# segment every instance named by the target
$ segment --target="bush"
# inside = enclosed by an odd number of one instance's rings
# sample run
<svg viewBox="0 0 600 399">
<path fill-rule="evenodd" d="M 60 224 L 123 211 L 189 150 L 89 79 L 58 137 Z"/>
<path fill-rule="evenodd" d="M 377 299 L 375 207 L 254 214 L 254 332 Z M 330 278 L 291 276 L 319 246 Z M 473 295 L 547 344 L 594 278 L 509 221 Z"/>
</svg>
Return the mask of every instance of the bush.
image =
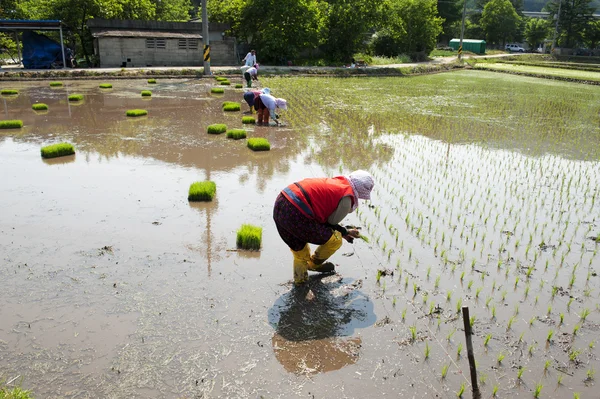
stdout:
<svg viewBox="0 0 600 399">
<path fill-rule="evenodd" d="M 4 120 L 0 121 L 0 129 L 7 129 L 22 128 L 23 124 L 24 123 L 20 120 Z"/>
<path fill-rule="evenodd" d="M 141 96 L 144 97 L 150 97 L 152 96 L 152 92 L 149 90 L 142 90 L 141 92 Z"/>
<path fill-rule="evenodd" d="M 101 83 L 99 86 L 99 88 L 105 89 L 109 89 L 113 87 L 112 84 L 108 83 Z"/>
<path fill-rule="evenodd" d="M 216 184 L 211 181 L 205 181 L 201 182 L 195 182 L 190 185 L 188 196 L 188 201 L 212 201 L 215 195 L 216 191 Z"/>
<path fill-rule="evenodd" d="M 228 80 L 222 80 L 224 81 L 220 81 L 220 85 L 231 85 L 230 81 Z"/>
<path fill-rule="evenodd" d="M 32 109 L 36 111 L 41 111 L 48 110 L 48 105 L 43 103 L 37 103 L 32 105 Z"/>
<path fill-rule="evenodd" d="M 243 129 L 232 129 L 227 131 L 227 138 L 231 138 L 236 140 L 240 139 L 248 137 L 247 136 L 247 134 L 245 130 Z"/>
<path fill-rule="evenodd" d="M 59 143 L 57 144 L 50 145 L 41 148 L 41 156 L 44 158 L 53 158 L 58 157 L 75 154 L 75 151 L 73 145 L 69 143 Z"/>
<path fill-rule="evenodd" d="M 71 101 L 82 101 L 84 98 L 85 97 L 81 94 L 72 94 L 68 96 L 68 100 Z"/>
<path fill-rule="evenodd" d="M 241 104 L 237 102 L 233 102 L 227 101 L 222 104 L 223 110 L 229 112 L 240 111 L 241 107 Z"/>
<path fill-rule="evenodd" d="M 225 133 L 227 130 L 227 128 L 225 124 L 213 124 L 208 126 L 207 130 L 209 134 L 218 134 Z"/>
<path fill-rule="evenodd" d="M 148 112 L 147 110 L 137 109 L 133 109 L 131 110 L 127 110 L 126 112 L 126 116 L 131 117 L 135 117 L 144 116 L 148 114 Z"/>
<path fill-rule="evenodd" d="M 248 224 L 243 224 L 237 232 L 237 237 L 236 242 L 237 248 L 251 250 L 260 250 L 262 238 L 262 228 Z"/>
<path fill-rule="evenodd" d="M 19 94 L 18 90 L 8 89 L 4 89 L 0 91 L 1 96 L 2 95 L 17 95 Z"/>
<path fill-rule="evenodd" d="M 256 122 L 255 118 L 251 116 L 243 116 L 242 119 L 242 123 L 245 124 L 255 124 Z"/>
<path fill-rule="evenodd" d="M 147 83 L 150 84 L 156 84 L 156 79 L 148 79 Z"/>
<path fill-rule="evenodd" d="M 58 81 L 54 81 L 49 83 L 50 87 L 62 87 L 63 85 L 63 83 Z"/>
<path fill-rule="evenodd" d="M 270 144 L 268 140 L 264 138 L 249 138 L 247 142 L 248 147 L 254 151 L 266 151 L 270 150 Z"/>
<path fill-rule="evenodd" d="M 224 89 L 222 88 L 214 87 L 212 88 L 211 89 L 211 93 L 221 94 L 224 93 Z"/>
</svg>

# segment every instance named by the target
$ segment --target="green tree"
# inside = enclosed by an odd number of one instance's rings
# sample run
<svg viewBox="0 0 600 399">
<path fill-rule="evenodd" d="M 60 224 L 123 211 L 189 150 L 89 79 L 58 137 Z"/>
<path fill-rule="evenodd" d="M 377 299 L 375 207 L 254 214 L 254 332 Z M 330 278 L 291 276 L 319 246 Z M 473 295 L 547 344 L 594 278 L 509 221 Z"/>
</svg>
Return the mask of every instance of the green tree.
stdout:
<svg viewBox="0 0 600 399">
<path fill-rule="evenodd" d="M 442 26 L 442 33 L 440 34 L 439 41 L 448 43 L 452 38 L 456 36 L 456 31 L 453 27 L 455 23 L 462 20 L 463 0 L 437 0 L 437 6 L 439 17 L 443 19 Z"/>
<path fill-rule="evenodd" d="M 188 21 L 190 18 L 190 14 L 192 10 L 192 5 L 191 0 L 151 0 L 155 8 L 156 19 L 160 21 Z"/>
<path fill-rule="evenodd" d="M 230 29 L 227 34 L 234 36 L 239 40 L 248 42 L 248 38 L 245 36 L 245 32 L 250 32 L 252 28 L 243 30 L 241 28 L 243 12 L 247 4 L 247 0 L 210 0 L 207 4 L 208 17 L 210 22 L 215 23 L 226 23 L 230 25 Z"/>
<path fill-rule="evenodd" d="M 485 5 L 483 10 L 480 23 L 481 27 L 486 34 L 487 40 L 493 43 L 505 45 L 507 40 L 511 39 L 517 35 L 520 23 L 520 18 L 510 0 L 492 0 Z"/>
<path fill-rule="evenodd" d="M 545 40 L 548 36 L 550 31 L 548 21 L 543 19 L 535 18 L 529 18 L 526 23 L 524 35 L 527 42 L 530 48 L 534 49 Z"/>
<path fill-rule="evenodd" d="M 600 20 L 591 20 L 588 24 L 584 30 L 584 35 L 583 35 L 586 46 L 591 49 L 596 49 L 600 43 Z"/>
<path fill-rule="evenodd" d="M 322 25 L 322 9 L 316 0 L 250 0 L 242 13 L 241 31 L 261 54 L 261 59 L 274 62 L 280 62 L 297 57 L 300 51 L 306 48 L 316 48 L 319 43 L 319 36 Z"/>
<path fill-rule="evenodd" d="M 583 36 L 584 31 L 592 19 L 592 14 L 594 10 L 590 5 L 592 0 L 561 0 L 562 2 L 558 26 L 559 36 L 559 45 L 564 47 L 571 48 L 584 41 Z M 546 9 L 551 15 L 552 26 L 555 26 L 556 16 L 558 12 L 559 5 L 558 1 L 552 1 L 547 4 Z"/>
</svg>

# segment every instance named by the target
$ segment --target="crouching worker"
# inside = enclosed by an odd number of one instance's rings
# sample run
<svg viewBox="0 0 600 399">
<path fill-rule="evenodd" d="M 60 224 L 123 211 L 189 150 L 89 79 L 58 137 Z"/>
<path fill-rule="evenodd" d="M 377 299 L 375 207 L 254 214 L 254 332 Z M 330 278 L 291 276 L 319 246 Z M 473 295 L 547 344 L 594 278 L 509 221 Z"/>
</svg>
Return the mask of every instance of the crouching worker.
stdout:
<svg viewBox="0 0 600 399">
<path fill-rule="evenodd" d="M 256 90 L 252 90 L 244 93 L 243 96 L 244 101 L 248 104 L 250 110 L 244 113 L 251 114 L 256 100 L 256 98 L 263 92 Z"/>
<path fill-rule="evenodd" d="M 247 83 L 247 87 L 250 88 L 252 84 L 252 80 L 258 81 L 257 75 L 258 71 L 257 66 L 253 66 L 244 71 L 243 75 Z"/>
<path fill-rule="evenodd" d="M 276 123 L 278 126 L 280 124 L 279 117 L 276 112 L 276 109 L 280 109 L 287 110 L 287 103 L 285 99 L 280 98 L 276 98 L 269 93 L 271 92 L 266 92 L 267 89 L 263 89 L 262 93 L 255 100 L 255 109 L 258 115 L 257 121 L 257 125 L 262 125 L 260 124 L 269 125 L 269 117 L 271 117 Z"/>
<path fill-rule="evenodd" d="M 334 271 L 335 266 L 326 260 L 336 252 L 342 245 L 342 238 L 349 242 L 361 235 L 357 229 L 347 229 L 339 225 L 346 215 L 354 211 L 358 206 L 358 199 L 368 200 L 374 185 L 374 180 L 368 172 L 359 169 L 347 176 L 341 176 L 330 178 L 308 178 L 289 185 L 278 195 L 274 207 L 273 215 L 279 235 L 292 251 L 293 259 L 294 283 L 298 285 L 307 281 L 309 270 L 323 273 Z M 319 245 L 312 256 L 308 243 Z"/>
</svg>

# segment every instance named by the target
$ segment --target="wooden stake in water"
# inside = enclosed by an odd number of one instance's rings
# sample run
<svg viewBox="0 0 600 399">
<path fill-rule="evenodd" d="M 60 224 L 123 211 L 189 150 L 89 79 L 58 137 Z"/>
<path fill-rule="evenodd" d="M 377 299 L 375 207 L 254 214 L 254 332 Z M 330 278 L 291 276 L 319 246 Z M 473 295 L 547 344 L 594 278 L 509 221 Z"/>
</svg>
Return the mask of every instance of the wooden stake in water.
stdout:
<svg viewBox="0 0 600 399">
<path fill-rule="evenodd" d="M 468 354 L 468 359 L 469 363 L 471 380 L 473 396 L 473 399 L 481 399 L 481 394 L 478 387 L 477 375 L 472 342 L 471 336 L 472 334 L 470 322 L 469 310 L 468 306 L 463 306 L 462 309 L 463 318 L 465 335 Z"/>
</svg>

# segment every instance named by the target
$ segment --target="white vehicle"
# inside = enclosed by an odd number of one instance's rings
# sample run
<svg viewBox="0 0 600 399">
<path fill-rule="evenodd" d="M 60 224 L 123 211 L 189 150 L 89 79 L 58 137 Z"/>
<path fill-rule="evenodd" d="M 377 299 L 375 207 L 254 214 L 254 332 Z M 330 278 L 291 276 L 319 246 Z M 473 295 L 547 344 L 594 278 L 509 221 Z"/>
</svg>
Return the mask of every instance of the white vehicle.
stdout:
<svg viewBox="0 0 600 399">
<path fill-rule="evenodd" d="M 505 46 L 505 50 L 512 52 L 525 52 L 525 49 L 519 45 L 517 44 L 508 44 Z"/>
</svg>

